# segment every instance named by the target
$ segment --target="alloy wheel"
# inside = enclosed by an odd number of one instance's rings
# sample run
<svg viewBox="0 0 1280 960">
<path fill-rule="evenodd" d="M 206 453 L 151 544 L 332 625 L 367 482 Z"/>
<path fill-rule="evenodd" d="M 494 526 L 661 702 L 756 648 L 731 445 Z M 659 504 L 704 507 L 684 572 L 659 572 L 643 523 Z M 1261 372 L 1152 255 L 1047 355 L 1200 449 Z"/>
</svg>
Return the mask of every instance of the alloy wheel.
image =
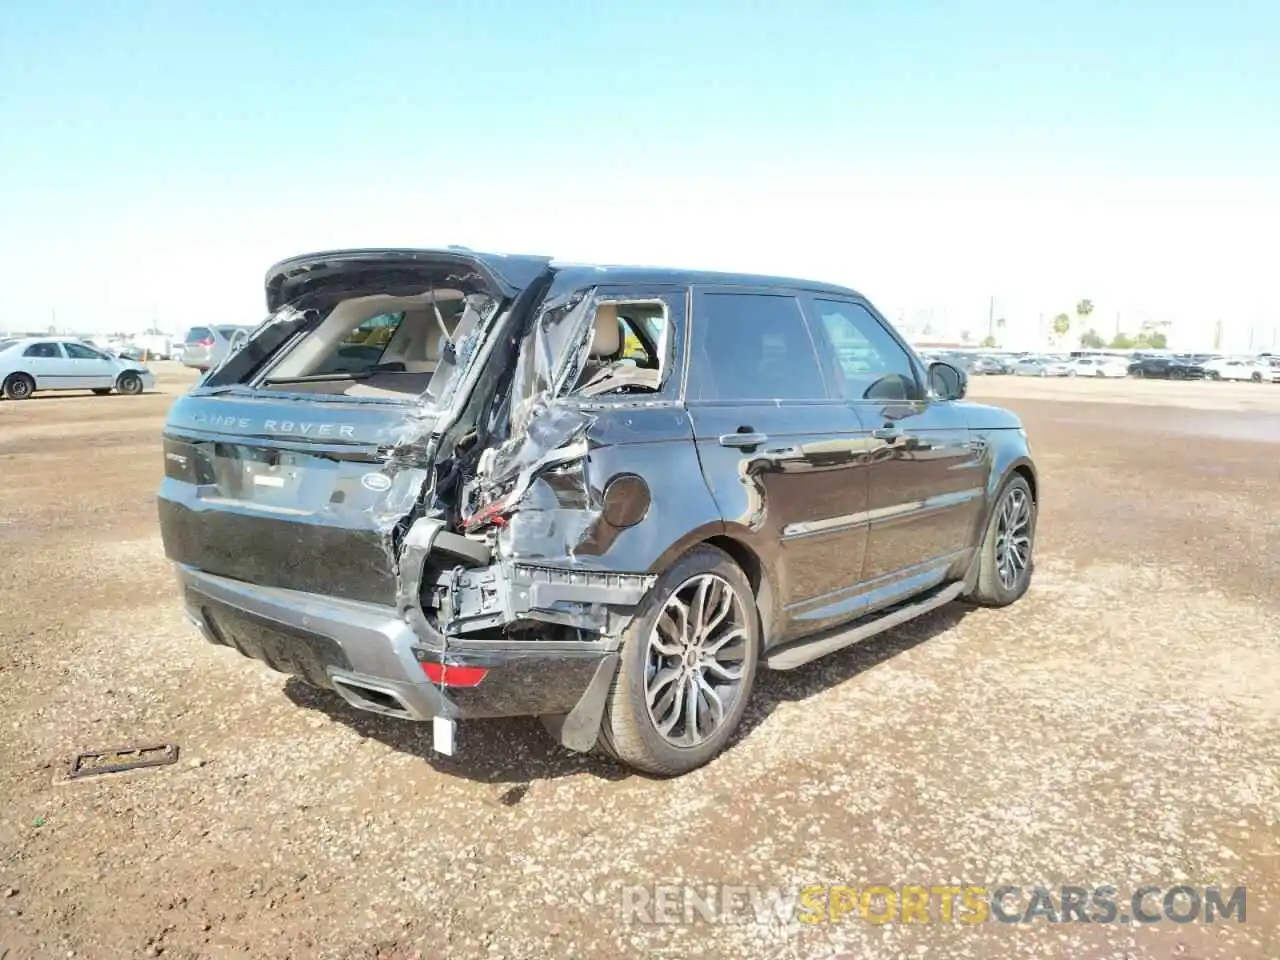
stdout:
<svg viewBox="0 0 1280 960">
<path fill-rule="evenodd" d="M 646 651 L 645 700 L 654 729 L 670 744 L 690 748 L 708 739 L 722 726 L 741 692 L 749 638 L 745 606 L 729 583 L 717 574 L 706 573 L 691 577 L 669 595 L 651 631 Z"/>
<path fill-rule="evenodd" d="M 997 524 L 995 551 L 997 573 L 1002 587 L 1006 590 L 1013 590 L 1027 574 L 1031 553 L 1031 505 L 1026 490 L 1016 487 L 1008 492 L 1000 505 Z"/>
</svg>

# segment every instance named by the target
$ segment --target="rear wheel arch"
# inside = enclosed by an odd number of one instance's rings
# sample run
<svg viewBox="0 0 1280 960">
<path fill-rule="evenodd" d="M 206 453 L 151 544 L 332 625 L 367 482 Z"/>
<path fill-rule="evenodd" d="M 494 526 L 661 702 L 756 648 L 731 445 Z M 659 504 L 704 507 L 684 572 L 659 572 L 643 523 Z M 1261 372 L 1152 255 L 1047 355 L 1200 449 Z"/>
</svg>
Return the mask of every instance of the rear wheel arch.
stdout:
<svg viewBox="0 0 1280 960">
<path fill-rule="evenodd" d="M 767 646 L 776 619 L 773 607 L 775 596 L 771 577 L 763 561 L 755 550 L 746 543 L 727 534 L 709 537 L 704 542 L 723 551 L 743 570 L 752 588 L 760 621 L 760 633 L 762 645 Z"/>
<path fill-rule="evenodd" d="M 752 589 L 760 619 L 761 637 L 766 644 L 771 635 L 771 629 L 777 621 L 774 600 L 777 594 L 769 568 L 756 549 L 743 538 L 727 531 L 724 522 L 717 522 L 690 532 L 669 547 L 647 572 L 652 575 L 660 576 L 692 550 L 701 545 L 709 545 L 723 552 L 743 571 Z"/>
<path fill-rule="evenodd" d="M 1020 462 L 1011 469 L 1006 477 L 1002 479 L 997 489 L 1002 488 L 1007 481 L 1008 477 L 1014 474 L 1020 474 L 1028 483 L 1033 501 L 1039 504 L 1037 479 L 1034 471 L 1028 462 Z"/>
</svg>

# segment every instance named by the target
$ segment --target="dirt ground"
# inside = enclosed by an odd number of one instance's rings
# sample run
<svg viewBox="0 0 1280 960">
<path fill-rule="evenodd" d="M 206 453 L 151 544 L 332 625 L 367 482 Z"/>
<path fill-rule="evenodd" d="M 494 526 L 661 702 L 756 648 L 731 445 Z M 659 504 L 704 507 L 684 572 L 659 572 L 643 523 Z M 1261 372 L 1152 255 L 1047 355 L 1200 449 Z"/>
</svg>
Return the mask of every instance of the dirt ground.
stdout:
<svg viewBox="0 0 1280 960">
<path fill-rule="evenodd" d="M 1037 573 L 1025 600 L 999 612 L 953 607 L 789 674 L 764 674 L 739 741 L 712 765 L 675 781 L 655 781 L 554 747 L 535 720 L 471 722 L 452 760 L 430 752 L 430 729 L 353 712 L 339 700 L 202 641 L 184 619 L 154 521 L 161 419 L 186 376 L 169 364 L 159 393 L 140 397 L 41 396 L 0 410 L 0 957 L 802 957 L 1278 958 L 1280 946 L 1280 385 L 977 379 L 972 390 L 1023 415 L 1042 474 Z M 1247 922 L 1134 924 L 795 923 L 787 919 L 642 923 L 622 910 L 627 888 L 684 883 L 795 887 L 819 884 L 1117 885 L 1245 885 Z M 66 763 L 77 750 L 159 740 L 182 746 L 175 766 L 68 781 Z"/>
</svg>

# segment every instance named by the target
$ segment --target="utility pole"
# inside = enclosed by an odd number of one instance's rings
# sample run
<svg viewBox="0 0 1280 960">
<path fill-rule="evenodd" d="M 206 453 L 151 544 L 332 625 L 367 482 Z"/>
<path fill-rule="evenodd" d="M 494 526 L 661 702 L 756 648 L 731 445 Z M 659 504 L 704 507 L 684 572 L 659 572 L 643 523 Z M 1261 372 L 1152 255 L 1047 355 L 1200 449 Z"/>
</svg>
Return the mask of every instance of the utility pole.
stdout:
<svg viewBox="0 0 1280 960">
<path fill-rule="evenodd" d="M 1215 329 L 1213 341 L 1213 349 L 1216 351 L 1220 349 L 1223 329 L 1223 323 L 1221 319 L 1215 320 Z"/>
<path fill-rule="evenodd" d="M 988 337 L 990 340 L 994 340 L 994 295 L 992 295 L 989 300 L 988 331 Z"/>
</svg>

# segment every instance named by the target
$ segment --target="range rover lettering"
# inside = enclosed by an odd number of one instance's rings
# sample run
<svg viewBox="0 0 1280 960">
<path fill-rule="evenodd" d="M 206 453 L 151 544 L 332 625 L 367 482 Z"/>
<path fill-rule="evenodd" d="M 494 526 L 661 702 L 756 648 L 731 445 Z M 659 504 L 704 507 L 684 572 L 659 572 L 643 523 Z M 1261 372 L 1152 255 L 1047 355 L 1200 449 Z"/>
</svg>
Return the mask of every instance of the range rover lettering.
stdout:
<svg viewBox="0 0 1280 960">
<path fill-rule="evenodd" d="M 944 362 L 926 367 L 868 300 L 846 287 L 801 280 L 668 269 L 566 265 L 544 257 L 489 255 L 450 249 L 329 251 L 285 260 L 266 274 L 267 321 L 174 405 L 166 425 L 159 513 L 166 553 L 176 565 L 188 617 L 206 638 L 333 691 L 359 709 L 435 725 L 436 748 L 452 753 L 467 718 L 531 714 L 569 749 L 603 751 L 644 772 L 672 776 L 704 764 L 726 747 L 738 726 L 760 669 L 789 670 L 957 599 L 1000 607 L 1024 595 L 1031 575 L 1039 487 L 1024 430 L 1011 412 L 965 400 L 966 374 Z"/>
</svg>

